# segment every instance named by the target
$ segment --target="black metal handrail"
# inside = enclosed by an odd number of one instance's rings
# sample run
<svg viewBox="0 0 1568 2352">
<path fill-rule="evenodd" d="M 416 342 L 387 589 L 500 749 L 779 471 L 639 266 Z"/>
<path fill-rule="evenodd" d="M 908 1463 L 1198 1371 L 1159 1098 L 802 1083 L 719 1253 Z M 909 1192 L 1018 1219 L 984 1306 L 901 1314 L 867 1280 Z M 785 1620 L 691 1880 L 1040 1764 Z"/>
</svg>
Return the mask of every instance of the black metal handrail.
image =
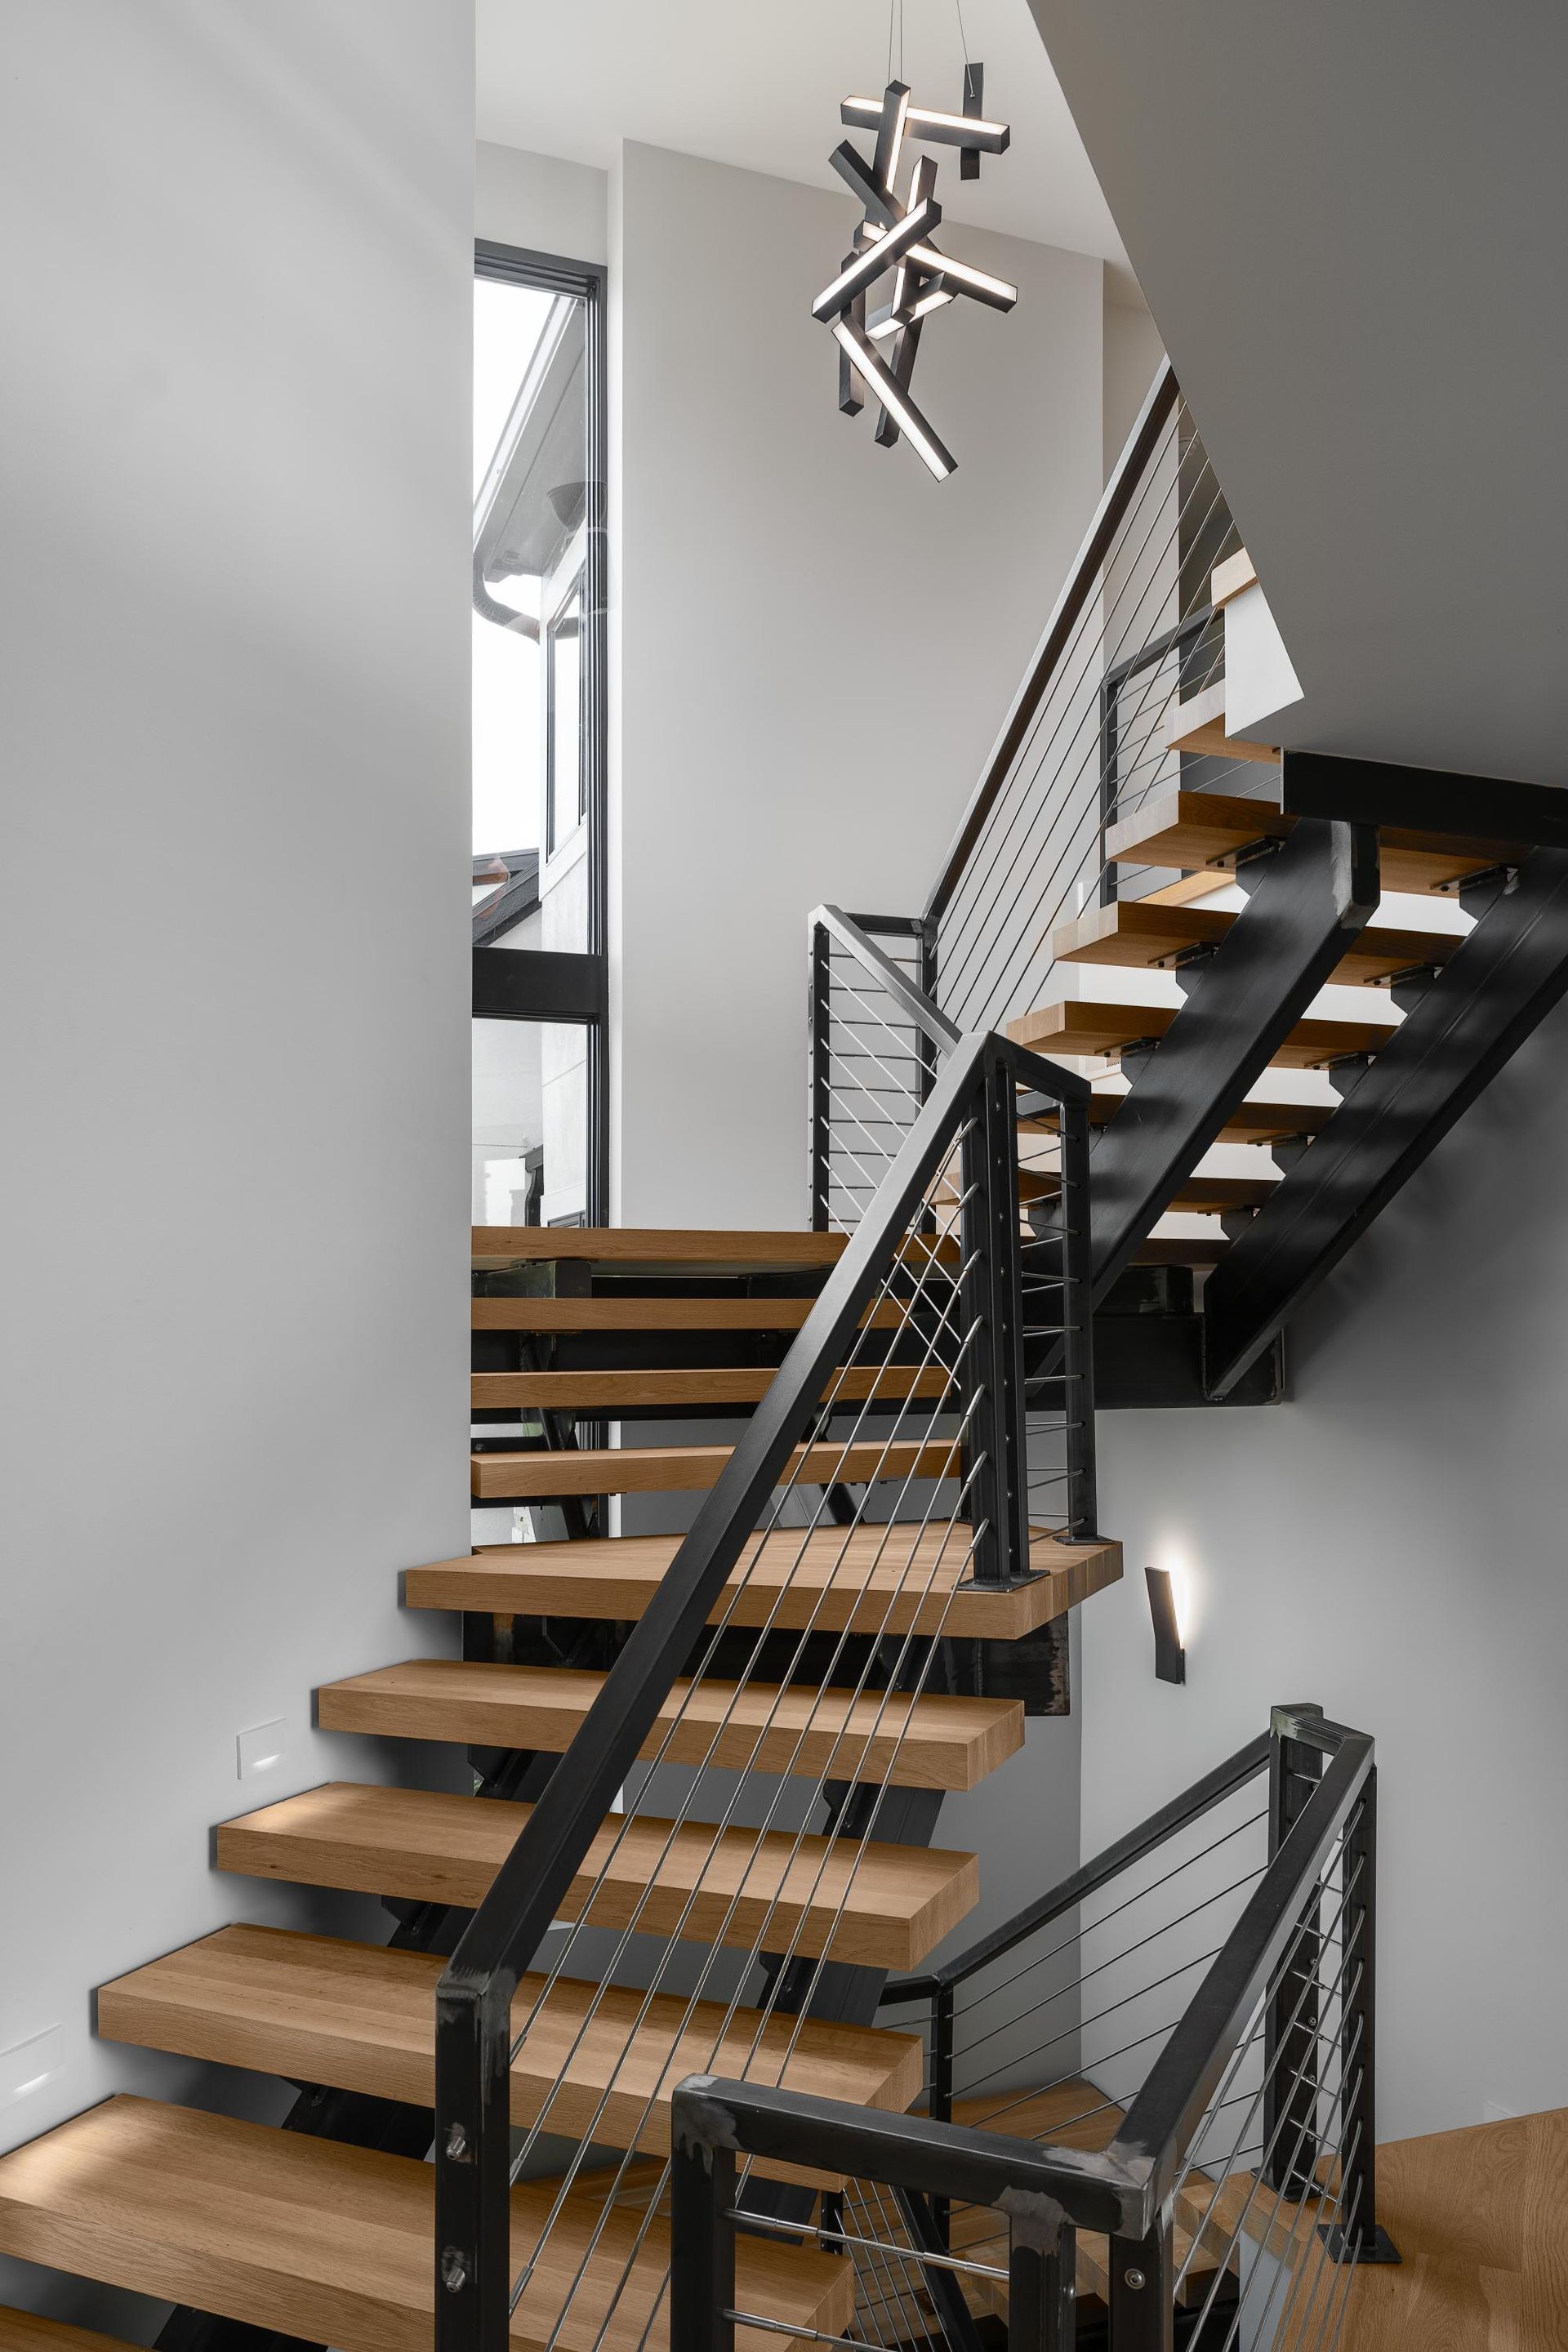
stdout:
<svg viewBox="0 0 1568 2352">
<path fill-rule="evenodd" d="M 1301 1997 L 1286 2018 L 1275 1972 L 1315 1916 L 1324 1864 L 1342 1840 L 1346 1914 L 1341 1942 L 1361 1947 L 1353 1980 L 1344 1995 L 1341 2033 L 1356 2054 L 1355 2087 L 1344 2089 L 1339 2210 L 1362 2218 L 1341 2232 L 1335 2260 L 1396 2260 L 1375 2224 L 1374 2011 L 1375 1775 L 1373 1738 L 1301 1705 L 1274 1709 L 1269 1730 L 952 1966 L 970 1972 L 1139 1859 L 1268 1768 L 1272 1793 L 1270 1861 L 1107 2147 L 1098 2152 L 1004 2137 L 930 2116 L 884 2116 L 795 2093 L 704 2076 L 683 2083 L 675 2095 L 673 2336 L 684 2352 L 733 2352 L 737 2160 L 758 2157 L 847 2175 L 944 2202 L 951 2199 L 999 2210 L 1010 2226 L 1011 2343 L 1017 2352 L 1053 2352 L 1072 2343 L 1070 2318 L 1078 2229 L 1109 2236 L 1110 2352 L 1139 2352 L 1171 2342 L 1170 2201 L 1229 2059 L 1265 2000 L 1271 2037 L 1295 2030 Z M 1313 2168 L 1292 2154 L 1269 2180 L 1298 2200 L 1315 2192 Z M 1285 1760 L 1306 1758 L 1304 1802 L 1285 1804 Z M 946 1969 L 889 1990 L 913 1994 L 942 1988 Z"/>
<path fill-rule="evenodd" d="M 1087 1082 L 994 1035 L 960 1038 L 935 1076 L 930 1096 L 679 1549 L 455 1951 L 437 1987 L 436 2050 L 437 2338 L 444 2352 L 504 2352 L 511 2287 L 510 2244 L 511 2006 L 515 1992 L 649 1735 L 803 1435 L 813 1426 L 845 1348 L 900 1252 L 958 1134 L 973 1127 L 994 1133 L 998 1096 L 1032 1088 L 1087 1128 Z M 998 1238 L 1017 1244 L 1016 1164 L 1006 1163 L 1004 1202 L 991 1199 L 992 1170 L 980 1159 L 964 1216 L 990 1295 L 978 1305 L 990 1346 L 984 1376 L 994 1421 L 977 1444 L 986 1476 L 975 1482 L 975 1517 L 986 1515 L 989 1550 L 976 1541 L 975 1574 L 1022 1572 L 1012 1545 L 1024 1479 L 1018 1380 L 1002 1399 L 1001 1344 L 987 1318 L 1016 1314 L 1016 1283 L 996 1261 Z M 1088 1256 L 1077 1249 L 1063 1272 L 1074 1309 L 1063 1317 L 1089 1328 Z M 1016 1326 L 1005 1345 L 1016 1360 Z"/>
<path fill-rule="evenodd" d="M 1131 1865 L 1166 1843 L 1178 1831 L 1200 1818 L 1267 1768 L 1270 1754 L 1270 1734 L 1263 1733 L 1056 1885 L 930 1973 L 890 1980 L 882 1993 L 883 2007 L 938 1996 L 966 1980 L 1122 1874 Z"/>
<path fill-rule="evenodd" d="M 1104 490 L 1074 562 L 960 823 L 927 905 L 923 919 L 933 926 L 948 909 L 987 819 L 1005 784 L 1016 758 L 1044 700 L 1079 620 L 1099 587 L 1100 570 L 1140 488 L 1142 476 L 1182 394 L 1173 368 L 1167 358 L 1162 362 L 1117 465 Z"/>
</svg>

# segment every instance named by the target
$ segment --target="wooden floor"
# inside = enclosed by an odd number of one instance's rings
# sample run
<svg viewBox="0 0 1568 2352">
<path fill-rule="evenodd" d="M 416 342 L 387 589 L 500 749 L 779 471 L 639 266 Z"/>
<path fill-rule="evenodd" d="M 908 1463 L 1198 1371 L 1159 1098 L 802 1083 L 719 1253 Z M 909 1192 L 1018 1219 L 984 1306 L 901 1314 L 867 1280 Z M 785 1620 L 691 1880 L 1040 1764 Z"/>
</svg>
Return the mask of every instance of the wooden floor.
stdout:
<svg viewBox="0 0 1568 2352">
<path fill-rule="evenodd" d="M 1563 2352 L 1568 2346 L 1568 2108 L 1491 2125 L 1387 2145 L 1379 2149 L 1378 2216 L 1404 2257 L 1399 2266 L 1363 2267 L 1354 2276 L 1340 2352 Z"/>
</svg>

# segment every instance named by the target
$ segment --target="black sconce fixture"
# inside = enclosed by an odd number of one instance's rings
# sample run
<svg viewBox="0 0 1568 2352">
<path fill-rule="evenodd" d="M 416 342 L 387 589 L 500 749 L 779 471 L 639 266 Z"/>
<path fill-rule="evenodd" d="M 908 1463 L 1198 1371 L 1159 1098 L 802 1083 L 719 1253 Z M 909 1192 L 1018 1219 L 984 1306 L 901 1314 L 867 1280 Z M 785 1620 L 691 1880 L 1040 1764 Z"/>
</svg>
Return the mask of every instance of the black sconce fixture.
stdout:
<svg viewBox="0 0 1568 2352">
<path fill-rule="evenodd" d="M 1149 1566 L 1145 1570 L 1155 1650 L 1156 1678 L 1177 1685 L 1185 1685 L 1185 1654 L 1179 1633 L 1173 1581 L 1169 1571 Z"/>
</svg>

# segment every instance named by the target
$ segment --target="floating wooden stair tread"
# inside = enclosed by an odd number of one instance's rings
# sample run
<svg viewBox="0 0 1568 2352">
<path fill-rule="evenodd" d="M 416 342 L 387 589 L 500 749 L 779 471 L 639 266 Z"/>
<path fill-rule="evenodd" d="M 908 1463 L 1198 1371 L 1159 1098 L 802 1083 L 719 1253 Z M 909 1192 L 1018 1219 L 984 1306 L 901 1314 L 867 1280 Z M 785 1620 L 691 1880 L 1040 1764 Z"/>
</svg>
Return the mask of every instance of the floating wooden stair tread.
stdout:
<svg viewBox="0 0 1568 2352">
<path fill-rule="evenodd" d="M 1167 714 L 1163 730 L 1163 750 L 1278 766 L 1279 748 L 1226 732 L 1226 688 L 1224 679 L 1178 704 Z"/>
<path fill-rule="evenodd" d="M 676 1682 L 639 1755 L 678 1764 L 839 1779 L 889 1780 L 893 1786 L 948 1790 L 971 1790 L 1024 1744 L 1022 1703 L 966 1697 L 735 1685 L 705 1679 Z M 411 1661 L 326 1685 L 318 1694 L 319 1723 L 325 1729 L 552 1753 L 564 1753 L 605 1685 L 605 1675 L 576 1669 L 434 1658 Z"/>
<path fill-rule="evenodd" d="M 840 1232 L 568 1227 L 477 1226 L 471 1230 L 472 1264 L 476 1268 L 494 1270 L 522 1265 L 569 1261 L 600 1266 L 620 1275 L 680 1273 L 691 1278 L 830 1268 L 842 1255 L 849 1236 Z M 921 1248 L 911 1238 L 910 1252 Z"/>
<path fill-rule="evenodd" d="M 1265 1143 L 1318 1132 L 1325 1125 L 1336 1106 L 1331 1102 L 1285 1102 L 1248 1099 L 1240 1104 L 1214 1139 L 1217 1142 Z M 1107 1127 L 1127 1098 L 1127 1092 L 1098 1085 L 1092 1091 L 1089 1111 L 1091 1122 L 1097 1127 Z M 1051 1121 L 1020 1123 L 1037 1125 L 1041 1132 L 1051 1132 Z"/>
<path fill-rule="evenodd" d="M 1297 821 L 1269 802 L 1196 792 L 1171 792 L 1153 796 L 1139 811 L 1108 831 L 1105 852 L 1108 861 L 1189 870 L 1224 867 L 1257 842 L 1287 838 Z M 1529 845 L 1516 842 L 1387 829 L 1379 833 L 1382 888 L 1412 893 L 1451 888 L 1466 877 L 1500 863 L 1517 864 L 1529 855 Z"/>
<path fill-rule="evenodd" d="M 1278 1180 L 1207 1176 L 1198 1173 L 1184 1181 L 1168 1202 L 1168 1210 L 1191 1213 L 1222 1213 L 1261 1207 L 1278 1190 Z"/>
<path fill-rule="evenodd" d="M 1220 1263 L 1230 1244 L 1222 1238 L 1156 1235 L 1141 1244 L 1132 1261 L 1137 1265 L 1155 1267 L 1189 1267 L 1195 1270 L 1211 1269 Z"/>
<path fill-rule="evenodd" d="M 897 1969 L 914 1968 L 973 1907 L 978 1897 L 977 1863 L 965 1852 L 875 1843 L 857 1861 L 854 1843 L 690 1823 L 680 1826 L 638 1817 L 625 1830 L 614 1816 L 598 1832 L 559 1912 L 563 1918 L 577 1919 L 593 1893 L 592 1925 L 619 1930 L 636 1918 L 641 1931 L 752 1950 L 763 1931 L 815 1958 L 827 1949 L 847 1963 Z M 228 1822 L 216 1832 L 216 1861 L 219 1870 L 414 1901 L 477 1908 L 532 1811 L 527 1803 L 370 1785 L 333 1782 Z"/>
<path fill-rule="evenodd" d="M 425 2106 L 433 2105 L 436 1989 L 446 1964 L 440 1957 L 258 1927 L 228 1927 L 104 1987 L 98 1996 L 98 2032 L 112 2040 Z M 669 2102 L 676 2084 L 693 2072 L 736 2076 L 883 2109 L 907 2110 L 923 2084 L 923 2045 L 916 2035 L 741 2009 L 658 1994 L 646 2009 L 643 1992 L 563 1979 L 548 1990 L 544 1975 L 524 1977 L 513 2005 L 513 2032 L 528 2031 L 511 2067 L 512 2119 L 529 2125 L 545 2115 L 552 2132 L 661 2155 L 669 2149 Z"/>
<path fill-rule="evenodd" d="M 429 2352 L 434 2299 L 434 2168 L 418 2161 L 132 2097 L 118 2096 L 0 2159 L 0 2252 L 345 2352 Z M 634 2210 L 611 2211 L 597 2246 L 588 2252 L 603 2210 L 596 2198 L 571 2197 L 550 2231 L 510 2325 L 511 2352 L 635 2352 L 660 2297 L 668 2260 L 668 2225 L 653 2221 L 640 2252 L 635 2251 L 641 2219 Z M 853 2286 L 849 2265 L 833 2257 L 750 2236 L 737 2248 L 744 2306 L 772 2319 L 837 2333 L 848 2322 Z M 538 2248 L 558 2185 L 548 2179 L 521 2184 L 511 2194 L 511 2265 L 520 2273 Z M 778 2345 L 779 2336 L 749 2330 L 752 2352 Z M 611 2315 L 616 2287 L 628 2263 L 631 2273 Z M 571 2286 L 586 2254 L 583 2285 L 574 2297 Z"/>
<path fill-rule="evenodd" d="M 0 2307 L 0 2352 L 136 2352 L 136 2348 L 120 2339 L 14 2308 Z"/>
<path fill-rule="evenodd" d="M 1144 1040 L 1158 1040 L 1168 1032 L 1183 1008 L 1176 1006 L 1146 1006 L 1071 1001 L 1046 1006 L 1008 1023 L 1008 1034 L 1017 1043 L 1041 1054 L 1114 1056 Z M 1308 1018 L 1298 1023 L 1273 1056 L 1274 1067 L 1305 1069 L 1321 1067 L 1354 1055 L 1373 1052 L 1388 1041 L 1397 1024 Z"/>
<path fill-rule="evenodd" d="M 776 1374 L 766 1367 L 703 1369 L 700 1368 L 477 1373 L 471 1376 L 471 1402 L 474 1409 L 547 1410 L 589 1416 L 613 1417 L 617 1411 L 657 1407 L 749 1406 L 759 1403 Z M 879 1401 L 891 1404 L 910 1401 L 937 1402 L 948 1392 L 951 1376 L 943 1368 L 874 1364 L 850 1367 L 834 1374 L 822 1393 L 846 1404 Z"/>
<path fill-rule="evenodd" d="M 1173 2214 L 1190 2242 L 1198 2238 L 1202 2255 L 1219 2256 L 1234 2245 L 1238 2231 L 1277 2258 L 1289 2263 L 1303 2252 L 1303 2238 L 1311 2245 L 1315 2239 L 1314 2221 L 1320 2204 L 1328 2219 L 1334 2201 L 1333 2189 L 1326 2180 L 1320 2197 L 1289 2198 L 1260 2182 L 1252 2171 L 1241 2171 L 1215 2183 L 1204 2175 L 1190 2177 L 1175 2197 Z"/>
<path fill-rule="evenodd" d="M 533 1263 L 584 1262 L 625 1269 L 634 1266 L 702 1274 L 822 1268 L 836 1265 L 846 1245 L 846 1235 L 835 1233 L 676 1228 L 474 1226 L 470 1234 L 473 1264 L 491 1267 Z"/>
<path fill-rule="evenodd" d="M 1124 2113 L 1090 2082 L 1070 2078 L 1042 2090 L 1020 2093 L 1002 2092 L 954 2101 L 952 2120 L 960 2126 L 1089 2152 L 1100 2152 L 1112 2141 Z M 990 2209 L 960 2204 L 952 2214 L 952 2250 L 984 2263 L 1006 2264 L 1007 2231 L 1005 2218 Z M 1104 2235 L 1081 2231 L 1078 2236 L 1077 2293 L 1110 2300 L 1109 2246 Z M 1187 2306 L 1202 2299 L 1214 2281 L 1215 2264 L 1201 2249 L 1184 2281 L 1178 2301 Z M 965 2284 L 981 2291 L 970 2299 L 977 2313 L 1007 2316 L 1007 2283 L 973 2280 Z M 1179 2212 L 1173 2239 L 1177 2268 L 1186 2259 L 1194 2233 L 1182 2227 Z"/>
<path fill-rule="evenodd" d="M 1278 1189 L 1278 1177 L 1257 1178 L 1213 1176 L 1198 1173 L 1186 1180 L 1167 1204 L 1169 1210 L 1200 1213 L 1220 1213 L 1233 1209 L 1259 1207 Z"/>
<path fill-rule="evenodd" d="M 672 1446 L 479 1454 L 471 1457 L 471 1494 L 479 1500 L 515 1496 L 533 1497 L 708 1489 L 715 1485 L 733 1449 L 727 1446 Z M 958 1475 L 958 1454 L 955 1440 L 898 1440 L 885 1444 L 874 1439 L 847 1444 L 831 1441 L 795 1449 L 784 1475 L 816 1485 L 858 1484 L 917 1477 L 941 1478 Z"/>
<path fill-rule="evenodd" d="M 814 1297 L 788 1298 L 697 1297 L 672 1294 L 665 1297 L 476 1297 L 471 1301 L 471 1321 L 474 1331 L 525 1331 L 545 1334 L 645 1331 L 795 1332 L 802 1328 L 815 1303 Z M 861 1328 L 895 1329 L 902 1327 L 903 1310 L 883 1302 L 861 1318 Z"/>
<path fill-rule="evenodd" d="M 1133 898 L 1094 910 L 1055 932 L 1051 948 L 1053 960 L 1150 970 L 1171 966 L 1188 950 L 1219 946 L 1237 919 L 1237 911 L 1167 905 Z M 1363 929 L 1335 969 L 1336 984 L 1381 985 L 1396 974 L 1415 968 L 1443 965 L 1463 942 L 1464 933 L 1371 925 Z"/>
<path fill-rule="evenodd" d="M 1037 1532 L 1030 1549 L 1036 1580 L 1006 1591 L 974 1585 L 964 1530 L 895 1526 L 778 1531 L 750 1546 L 710 1613 L 741 1627 L 949 1635 L 952 1638 L 1016 1640 L 1120 1579 L 1121 1546 L 1103 1542 L 1068 1543 Z M 405 1574 L 404 1600 L 412 1608 L 629 1622 L 640 1619 L 681 1547 L 679 1535 L 660 1535 L 509 1545 L 412 1570 Z"/>
</svg>

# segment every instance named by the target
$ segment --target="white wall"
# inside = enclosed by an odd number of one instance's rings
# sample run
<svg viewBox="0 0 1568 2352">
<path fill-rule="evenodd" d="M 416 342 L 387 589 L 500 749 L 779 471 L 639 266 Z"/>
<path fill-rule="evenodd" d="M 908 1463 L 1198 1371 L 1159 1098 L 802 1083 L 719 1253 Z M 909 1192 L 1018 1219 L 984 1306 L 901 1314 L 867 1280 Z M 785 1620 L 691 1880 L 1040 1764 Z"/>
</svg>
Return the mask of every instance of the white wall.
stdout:
<svg viewBox="0 0 1568 2352">
<path fill-rule="evenodd" d="M 616 1216 L 626 1223 L 804 1224 L 805 918 L 823 899 L 854 909 L 918 912 L 1099 492 L 1101 476 L 1101 265 L 1082 256 L 955 228 L 952 247 L 1019 282 L 1023 299 L 1010 318 L 962 304 L 929 324 L 914 388 L 960 461 L 952 479 L 937 485 L 908 448 L 877 449 L 869 412 L 850 422 L 837 412 L 837 352 L 808 307 L 847 248 L 855 207 L 831 194 L 630 143 L 612 188 L 612 1010 Z"/>
<path fill-rule="evenodd" d="M 1568 2043 L 1560 1995 L 1568 1924 L 1563 1822 L 1568 1743 L 1562 1675 L 1568 1650 L 1568 1452 L 1563 1442 L 1568 1377 L 1568 1228 L 1563 1220 L 1561 1171 L 1568 1145 L 1568 1010 L 1558 1009 L 1338 1269 L 1290 1335 L 1291 1397 L 1276 1409 L 1101 1414 L 1101 1522 L 1127 1544 L 1128 1580 L 1083 1611 L 1083 1841 L 1089 1853 L 1264 1725 L 1271 1702 L 1309 1699 L 1377 1737 L 1382 1786 L 1380 2137 L 1394 2137 L 1481 2122 L 1489 2105 L 1518 2113 L 1568 2104 Z M 1188 1622 L 1186 1687 L 1156 1685 L 1142 1570 L 1145 1560 L 1176 1570 Z"/>
<path fill-rule="evenodd" d="M 1103 318 L 1104 347 L 1103 413 L 1103 467 L 1108 480 L 1147 395 L 1163 353 L 1159 331 L 1146 308 L 1130 297 L 1121 274 L 1108 266 L 1104 273 Z"/>
<path fill-rule="evenodd" d="M 476 146 L 476 235 L 480 238 L 579 262 L 604 263 L 607 254 L 607 173 L 591 167 L 481 141 Z"/>
<path fill-rule="evenodd" d="M 3 2147 L 128 2084 L 218 2097 L 194 2070 L 90 2039 L 91 1987 L 227 1919 L 340 1915 L 208 1867 L 212 1823 L 329 1777 L 394 1772 L 395 1757 L 310 1730 L 313 1684 L 426 1647 L 432 1633 L 397 1612 L 398 1570 L 465 1544 L 469 320 L 472 176 L 472 11 L 405 0 L 71 3 L 12 12 L 0 110 L 0 286 L 6 309 L 0 425 L 9 472 L 0 604 L 5 845 L 0 864 L 5 1327 L 0 1493 L 5 1637 L 0 1662 L 0 2051 L 57 2027 L 40 2088 L 0 2108 Z M 288 1755 L 263 1778 L 237 1780 L 236 1733 L 285 1717 Z M 0 2297 L 85 2313 L 93 2300 L 36 2272 L 3 2268 Z M 223 2098 L 278 2101 L 236 2077 Z"/>
</svg>

